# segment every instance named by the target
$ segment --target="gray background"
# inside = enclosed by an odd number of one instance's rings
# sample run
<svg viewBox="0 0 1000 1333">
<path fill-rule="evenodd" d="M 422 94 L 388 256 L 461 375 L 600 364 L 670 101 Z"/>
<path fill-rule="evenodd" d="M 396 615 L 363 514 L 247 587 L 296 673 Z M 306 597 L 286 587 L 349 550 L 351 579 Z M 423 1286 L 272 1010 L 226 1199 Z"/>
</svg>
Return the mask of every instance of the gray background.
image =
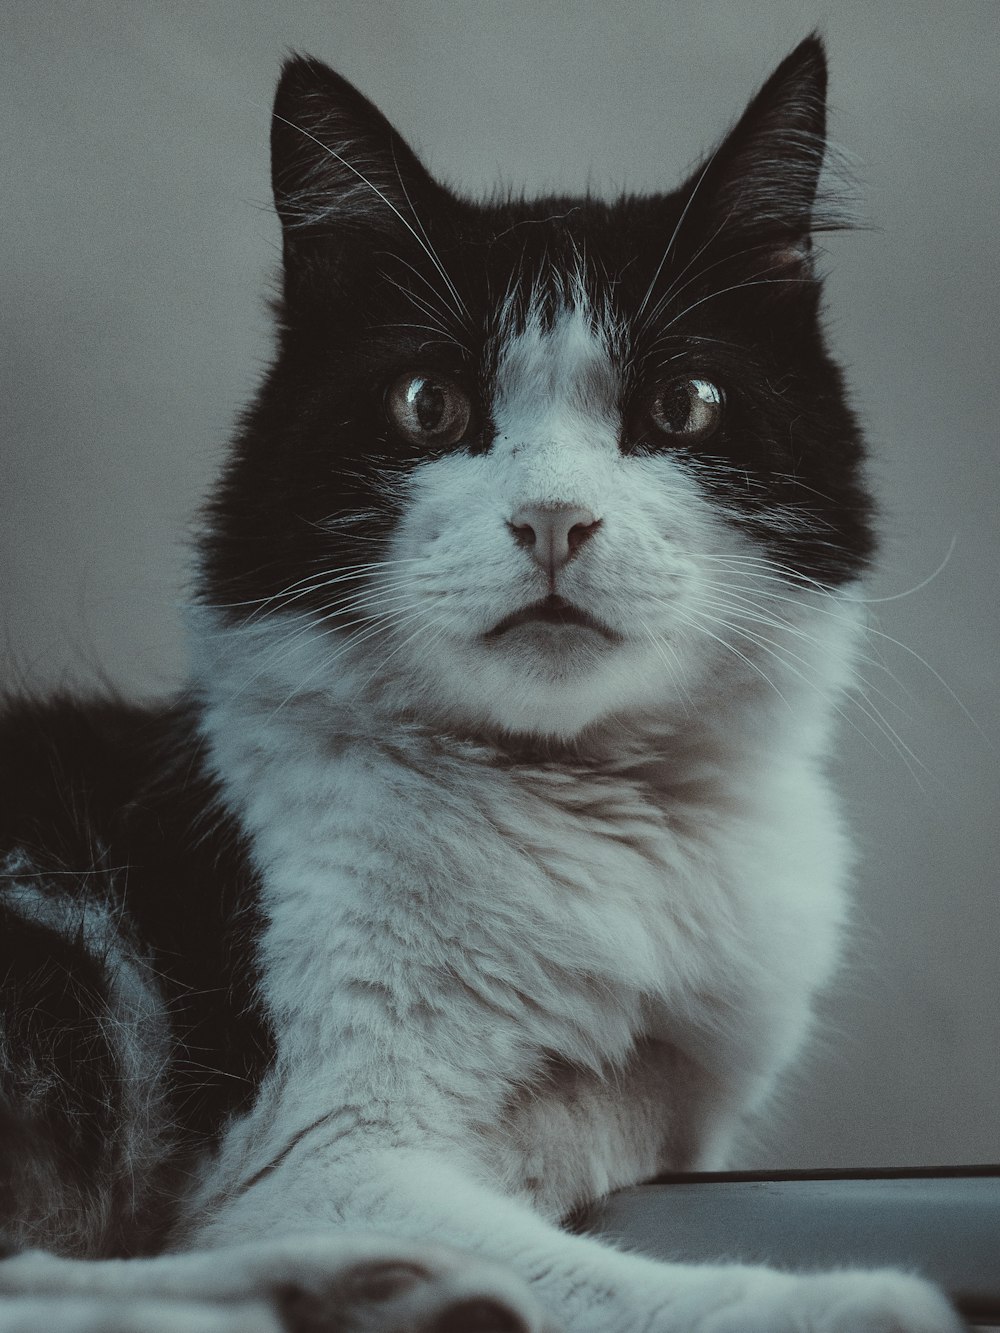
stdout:
<svg viewBox="0 0 1000 1333">
<path fill-rule="evenodd" d="M 235 411 L 250 393 L 270 347 L 263 297 L 278 259 L 276 224 L 267 207 L 268 107 L 282 52 L 296 46 L 329 60 L 370 94 L 446 178 L 475 192 L 499 180 L 536 187 L 667 188 L 724 129 L 771 67 L 817 23 L 830 42 L 834 136 L 854 155 L 874 230 L 829 242 L 829 321 L 874 445 L 873 472 L 884 510 L 885 556 L 871 588 L 876 616 L 868 704 L 851 708 L 837 767 L 862 849 L 853 961 L 826 1010 L 823 1037 L 743 1156 L 748 1166 L 1000 1160 L 998 918 L 994 863 L 998 796 L 995 704 L 998 422 L 996 229 L 1000 6 L 995 3 L 731 3 L 502 0 L 288 0 L 284 3 L 35 3 L 7 4 L 0 87 L 4 107 L 3 337 L 0 648 L 6 680 L 82 683 L 103 675 L 130 691 L 157 692 L 184 675 L 180 614 L 184 531 L 215 469 Z"/>
</svg>

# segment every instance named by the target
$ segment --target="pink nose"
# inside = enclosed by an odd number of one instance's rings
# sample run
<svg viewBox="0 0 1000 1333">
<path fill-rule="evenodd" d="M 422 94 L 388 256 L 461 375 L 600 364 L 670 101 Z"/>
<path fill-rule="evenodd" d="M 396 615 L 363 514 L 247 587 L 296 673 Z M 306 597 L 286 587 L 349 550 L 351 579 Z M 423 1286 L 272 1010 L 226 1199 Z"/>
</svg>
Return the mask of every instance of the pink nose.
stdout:
<svg viewBox="0 0 1000 1333">
<path fill-rule="evenodd" d="M 601 522 L 588 508 L 555 502 L 554 504 L 530 504 L 519 507 L 511 517 L 509 523 L 517 541 L 528 550 L 538 565 L 551 577 L 571 560 L 581 545 L 595 533 Z"/>
</svg>

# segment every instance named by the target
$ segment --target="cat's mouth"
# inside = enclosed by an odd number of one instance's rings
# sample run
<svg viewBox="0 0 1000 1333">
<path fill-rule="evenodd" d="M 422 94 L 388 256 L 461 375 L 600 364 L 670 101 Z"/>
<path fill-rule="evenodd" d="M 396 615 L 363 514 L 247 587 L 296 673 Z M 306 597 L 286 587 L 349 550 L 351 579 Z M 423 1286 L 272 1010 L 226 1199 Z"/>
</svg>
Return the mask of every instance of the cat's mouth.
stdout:
<svg viewBox="0 0 1000 1333">
<path fill-rule="evenodd" d="M 554 593 L 536 602 L 532 603 L 505 617 L 482 636 L 488 640 L 496 639 L 515 627 L 541 623 L 549 625 L 584 628 L 597 633 L 612 642 L 621 642 L 621 636 L 591 615 Z"/>
</svg>

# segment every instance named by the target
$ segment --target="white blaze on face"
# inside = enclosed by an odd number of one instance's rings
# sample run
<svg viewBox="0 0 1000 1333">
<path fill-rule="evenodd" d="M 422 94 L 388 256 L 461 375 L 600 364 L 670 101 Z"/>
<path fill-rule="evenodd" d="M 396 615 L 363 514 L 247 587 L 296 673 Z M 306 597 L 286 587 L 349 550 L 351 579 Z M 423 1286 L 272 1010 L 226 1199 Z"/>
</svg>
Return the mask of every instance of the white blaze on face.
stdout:
<svg viewBox="0 0 1000 1333">
<path fill-rule="evenodd" d="M 620 430 L 618 373 L 613 356 L 613 334 L 598 328 L 582 294 L 560 309 L 547 327 L 535 310 L 518 332 L 505 333 L 501 324 L 493 415 L 496 434 L 490 453 L 511 469 L 509 494 L 513 504 L 569 504 L 586 506 L 600 517 L 601 497 L 607 482 L 609 469 L 617 461 Z"/>
<path fill-rule="evenodd" d="M 581 292 L 544 320 L 536 308 L 522 324 L 500 318 L 491 413 L 495 430 L 490 448 L 480 455 L 457 451 L 418 465 L 408 480 L 408 499 L 395 533 L 390 555 L 403 563 L 414 608 L 390 660 L 431 706 L 470 722 L 571 734 L 600 715 L 663 695 L 664 653 L 677 654 L 660 640 L 679 631 L 674 610 L 690 582 L 689 547 L 701 535 L 700 510 L 691 482 L 667 463 L 623 455 L 619 339 L 614 329 L 594 317 Z M 537 558 L 544 531 L 527 540 L 519 516 L 558 511 L 580 525 L 572 556 L 556 568 Z M 530 608 L 552 593 L 593 623 L 551 623 L 531 618 Z"/>
</svg>

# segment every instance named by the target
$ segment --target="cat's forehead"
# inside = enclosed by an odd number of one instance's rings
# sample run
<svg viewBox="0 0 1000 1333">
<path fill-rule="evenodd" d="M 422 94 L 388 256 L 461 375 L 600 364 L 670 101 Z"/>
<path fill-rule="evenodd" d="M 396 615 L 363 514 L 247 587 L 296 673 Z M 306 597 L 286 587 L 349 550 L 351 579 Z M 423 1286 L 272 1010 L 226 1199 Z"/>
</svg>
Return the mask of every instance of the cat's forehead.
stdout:
<svg viewBox="0 0 1000 1333">
<path fill-rule="evenodd" d="M 526 302 L 511 295 L 499 310 L 495 332 L 496 396 L 495 410 L 498 420 L 517 416 L 521 411 L 556 404 L 579 415 L 604 415 L 615 402 L 619 391 L 619 332 L 607 306 L 593 298 L 580 272 L 557 292 L 539 286 Z"/>
<path fill-rule="evenodd" d="M 462 257 L 463 276 L 468 276 L 470 294 L 478 290 L 479 299 L 470 303 L 480 316 L 486 368 L 495 372 L 498 384 L 510 397 L 516 384 L 522 392 L 537 391 L 563 394 L 570 380 L 590 395 L 607 393 L 613 363 L 622 354 L 627 338 L 627 302 L 623 305 L 619 288 L 623 255 L 605 243 L 610 210 L 606 205 L 595 209 L 589 201 L 560 201 L 557 207 L 544 200 L 521 204 L 525 217 L 510 211 L 482 219 L 484 242 Z"/>
<path fill-rule="evenodd" d="M 473 204 L 458 219 L 454 230 L 443 233 L 440 257 L 463 299 L 472 340 L 480 348 L 487 379 L 504 363 L 508 371 L 541 358 L 564 368 L 570 359 L 587 362 L 590 370 L 600 361 L 632 364 L 635 339 L 656 321 L 643 319 L 679 275 L 696 281 L 702 262 L 678 245 L 676 230 L 678 200 L 671 194 L 602 201 L 586 197 L 521 200 L 499 209 Z M 425 286 L 440 286 L 440 275 L 429 271 L 433 263 L 424 255 Z"/>
</svg>

